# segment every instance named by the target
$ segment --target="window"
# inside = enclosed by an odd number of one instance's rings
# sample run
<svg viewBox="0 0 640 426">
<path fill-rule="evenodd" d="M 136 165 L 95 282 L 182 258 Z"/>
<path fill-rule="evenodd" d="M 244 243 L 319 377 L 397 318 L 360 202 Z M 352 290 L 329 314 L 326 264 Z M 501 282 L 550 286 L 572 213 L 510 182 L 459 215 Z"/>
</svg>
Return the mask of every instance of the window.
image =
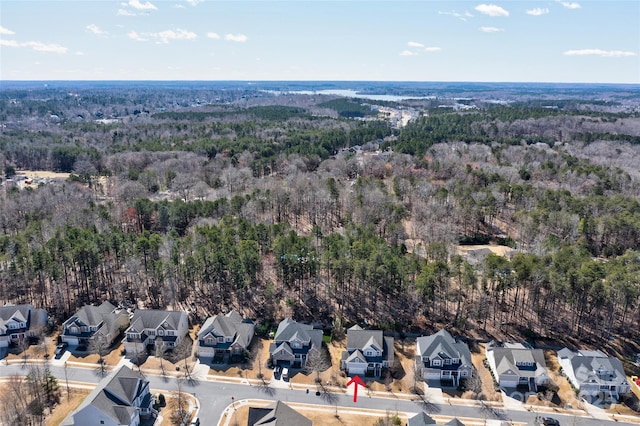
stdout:
<svg viewBox="0 0 640 426">
<path fill-rule="evenodd" d="M 432 361 L 432 365 L 435 366 L 441 366 L 441 361 L 437 359 L 435 359 Z"/>
<path fill-rule="evenodd" d="M 79 330 L 78 329 L 76 326 L 72 326 L 70 329 L 70 332 L 74 334 L 77 334 Z"/>
<path fill-rule="evenodd" d="M 150 330 L 148 330 L 148 335 L 152 337 L 154 337 L 156 333 L 156 331 L 152 329 Z"/>
<path fill-rule="evenodd" d="M 301 344 L 301 343 L 296 341 L 291 343 L 291 347 L 295 349 L 300 349 L 302 345 Z"/>
<path fill-rule="evenodd" d="M 453 364 L 460 364 L 460 359 L 458 358 L 454 358 L 452 361 Z"/>
<path fill-rule="evenodd" d="M 212 345 L 214 343 L 214 339 L 211 337 L 207 337 L 205 340 L 206 344 Z"/>
<path fill-rule="evenodd" d="M 158 335 L 160 336 L 164 336 L 164 330 L 160 329 L 158 331 Z"/>
<path fill-rule="evenodd" d="M 369 357 L 374 356 L 374 353 L 371 351 L 366 351 L 365 354 L 365 356 Z"/>
<path fill-rule="evenodd" d="M 167 336 L 174 336 L 175 334 L 176 333 L 172 330 L 167 330 L 167 333 L 166 331 Z"/>
<path fill-rule="evenodd" d="M 224 343 L 225 340 L 224 337 L 217 337 L 217 342 L 220 343 Z"/>
<path fill-rule="evenodd" d="M 451 359 L 445 359 L 444 362 L 445 365 L 451 365 Z"/>
<path fill-rule="evenodd" d="M 233 341 L 233 338 L 231 337 L 227 337 L 226 340 L 226 342 L 230 342 L 229 343 Z"/>
</svg>

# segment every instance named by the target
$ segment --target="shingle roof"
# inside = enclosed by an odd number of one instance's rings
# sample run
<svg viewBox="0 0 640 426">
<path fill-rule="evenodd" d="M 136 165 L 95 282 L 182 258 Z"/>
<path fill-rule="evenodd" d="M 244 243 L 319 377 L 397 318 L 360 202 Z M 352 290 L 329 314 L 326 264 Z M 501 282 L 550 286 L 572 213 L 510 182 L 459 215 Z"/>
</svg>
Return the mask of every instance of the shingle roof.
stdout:
<svg viewBox="0 0 640 426">
<path fill-rule="evenodd" d="M 265 415 L 253 423 L 251 423 L 251 410 L 255 410 L 255 408 L 250 408 L 250 419 L 249 426 L 312 426 L 312 422 L 310 420 L 279 400 L 267 408 L 269 411 L 265 409 L 258 409 L 258 414 L 263 414 Z"/>
<path fill-rule="evenodd" d="M 433 335 L 428 336 L 424 336 L 417 338 L 417 346 L 418 356 L 425 357 L 432 359 L 438 356 L 442 358 L 460 358 L 463 365 L 472 366 L 472 358 L 468 346 L 464 343 L 455 341 L 453 337 L 444 328 Z"/>
<path fill-rule="evenodd" d="M 317 330 L 312 327 L 314 326 L 299 323 L 289 318 L 287 318 L 280 322 L 274 338 L 275 342 L 290 341 L 295 337 L 308 344 L 312 346 L 320 347 L 322 343 L 322 330 Z"/>
<path fill-rule="evenodd" d="M 255 325 L 249 322 L 245 322 L 241 316 L 234 310 L 225 315 L 216 315 L 207 319 L 201 328 L 198 334 L 198 339 L 203 340 L 209 334 L 216 337 L 235 337 L 231 344 L 225 342 L 226 347 L 237 343 L 244 348 L 248 347 L 253 337 L 255 330 Z"/>
<path fill-rule="evenodd" d="M 98 385 L 87 397 L 80 406 L 74 413 L 79 412 L 85 408 L 91 406 L 99 410 L 119 424 L 130 424 L 131 415 L 140 407 L 132 406 L 133 401 L 141 395 L 142 389 L 146 386 L 146 381 L 140 373 L 136 372 L 125 366 L 123 366 L 101 381 Z"/>
<path fill-rule="evenodd" d="M 596 383 L 602 385 L 619 385 L 626 384 L 627 381 L 623 365 L 619 359 L 614 357 L 608 357 L 600 351 L 580 351 L 576 353 L 570 351 L 564 354 L 570 359 L 571 367 L 573 368 L 576 379 L 583 383 Z"/>
<path fill-rule="evenodd" d="M 85 325 L 90 326 L 96 326 L 100 324 L 103 320 L 103 314 L 108 314 L 114 311 L 115 307 L 107 301 L 105 301 L 99 306 L 86 305 L 79 309 L 75 316 L 80 321 Z"/>
<path fill-rule="evenodd" d="M 492 350 L 496 368 L 496 372 L 499 376 L 503 374 L 515 374 L 522 377 L 538 377 L 544 372 L 546 375 L 546 364 L 543 351 L 540 349 L 520 349 L 495 347 Z M 521 362 L 529 362 L 535 364 L 532 366 L 517 366 Z"/>
<path fill-rule="evenodd" d="M 133 316 L 129 330 L 140 332 L 144 329 L 154 329 L 160 327 L 170 330 L 177 330 L 182 317 L 187 315 L 183 312 L 179 311 L 153 310 L 136 310 Z M 166 322 L 168 326 L 162 326 Z"/>
<path fill-rule="evenodd" d="M 408 421 L 407 426 L 422 426 L 435 425 L 436 421 L 425 413 L 421 412 L 409 418 L 408 417 Z"/>
</svg>

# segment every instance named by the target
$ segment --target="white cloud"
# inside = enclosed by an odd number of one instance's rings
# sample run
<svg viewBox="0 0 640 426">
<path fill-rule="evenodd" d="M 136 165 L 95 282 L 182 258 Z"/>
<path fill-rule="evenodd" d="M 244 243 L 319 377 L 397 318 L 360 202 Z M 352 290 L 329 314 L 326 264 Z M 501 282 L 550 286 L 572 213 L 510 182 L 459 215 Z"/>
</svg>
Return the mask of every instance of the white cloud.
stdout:
<svg viewBox="0 0 640 426">
<path fill-rule="evenodd" d="M 443 15 L 447 15 L 452 16 L 459 19 L 463 21 L 467 21 L 467 18 L 470 18 L 474 16 L 466 10 L 464 13 L 459 13 L 454 10 L 450 11 L 452 12 L 447 12 L 439 11 L 438 14 Z"/>
<path fill-rule="evenodd" d="M 2 26 L 0 26 L 0 34 L 5 35 L 14 35 L 15 33 L 15 32 L 8 29 Z"/>
<path fill-rule="evenodd" d="M 246 35 L 240 34 L 235 35 L 233 34 L 226 34 L 224 37 L 224 39 L 228 41 L 239 42 L 245 42 L 249 39 L 248 38 Z"/>
<path fill-rule="evenodd" d="M 118 9 L 117 14 L 119 16 L 136 16 L 136 14 L 127 10 L 123 9 Z"/>
<path fill-rule="evenodd" d="M 192 40 L 198 37 L 195 33 L 185 30 L 181 29 L 177 29 L 176 31 L 171 30 L 167 30 L 157 33 L 150 34 L 155 38 L 159 39 L 159 42 L 165 44 L 172 40 Z"/>
<path fill-rule="evenodd" d="M 579 50 L 573 50 L 565 51 L 563 55 L 570 56 L 590 56 L 613 57 L 626 57 L 637 56 L 637 53 L 629 51 L 612 50 L 592 49 L 581 49 Z"/>
<path fill-rule="evenodd" d="M 535 16 L 539 16 L 550 13 L 548 8 L 533 8 L 535 9 L 527 10 L 526 9 L 526 13 L 529 15 Z"/>
<path fill-rule="evenodd" d="M 134 40 L 143 42 L 153 40 L 160 44 L 166 44 L 170 41 L 177 40 L 192 40 L 197 38 L 197 35 L 193 32 L 181 29 L 177 29 L 175 30 L 167 30 L 159 32 L 151 33 L 138 33 L 135 31 L 131 31 L 128 33 L 128 37 Z"/>
<path fill-rule="evenodd" d="M 18 41 L 12 40 L 0 39 L 0 46 L 13 47 L 19 47 L 19 44 L 16 42 Z"/>
<path fill-rule="evenodd" d="M 407 45 L 410 49 L 403 50 L 400 54 L 402 56 L 414 56 L 418 55 L 422 52 L 436 52 L 441 50 L 441 47 L 427 46 L 421 43 L 413 41 L 408 41 Z"/>
<path fill-rule="evenodd" d="M 580 9 L 581 7 L 581 5 L 579 3 L 575 2 L 569 2 L 565 1 L 557 0 L 562 6 L 568 9 Z"/>
<path fill-rule="evenodd" d="M 205 0 L 184 0 L 188 3 L 193 6 L 197 6 L 196 5 L 203 2 Z"/>
<path fill-rule="evenodd" d="M 492 4 L 481 4 L 477 6 L 476 5 L 475 10 L 483 14 L 490 16 L 496 17 L 505 16 L 509 16 L 509 12 L 499 6 Z"/>
<path fill-rule="evenodd" d="M 143 4 L 140 0 L 129 0 L 127 4 L 129 6 L 135 9 L 140 10 L 157 10 L 157 7 L 150 2 L 146 0 Z"/>
<path fill-rule="evenodd" d="M 206 34 L 207 38 L 215 39 L 219 39 L 221 38 L 219 34 L 213 32 L 209 32 Z"/>
<path fill-rule="evenodd" d="M 94 24 L 89 24 L 91 25 L 87 25 L 86 28 L 88 30 L 94 34 L 99 35 L 104 35 L 109 34 L 105 31 L 101 30 L 98 26 Z"/>
<path fill-rule="evenodd" d="M 0 46 L 13 47 L 27 47 L 37 51 L 63 54 L 67 52 L 68 48 L 55 44 L 45 43 L 37 41 L 18 42 L 14 40 L 6 40 L 0 39 Z"/>
<path fill-rule="evenodd" d="M 491 33 L 502 32 L 505 30 L 500 28 L 495 27 L 491 27 L 481 26 L 483 27 L 479 27 L 479 31 L 486 33 Z"/>
<path fill-rule="evenodd" d="M 134 40 L 139 41 L 148 41 L 149 39 L 144 37 L 136 32 L 137 31 L 131 31 L 128 33 L 128 37 Z"/>
</svg>

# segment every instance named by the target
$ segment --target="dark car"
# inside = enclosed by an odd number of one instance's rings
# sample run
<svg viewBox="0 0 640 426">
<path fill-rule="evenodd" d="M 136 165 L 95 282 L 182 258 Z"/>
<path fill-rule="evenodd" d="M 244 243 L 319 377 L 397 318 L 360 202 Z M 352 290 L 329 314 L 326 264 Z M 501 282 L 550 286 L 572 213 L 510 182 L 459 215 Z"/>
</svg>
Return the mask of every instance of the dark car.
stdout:
<svg viewBox="0 0 640 426">
<path fill-rule="evenodd" d="M 559 426 L 560 424 L 558 420 L 554 418 L 548 417 L 542 417 L 540 421 L 540 424 L 546 426 Z"/>
<path fill-rule="evenodd" d="M 68 346 L 68 343 L 64 342 L 61 343 L 57 345 L 55 350 L 54 353 L 57 356 L 63 354 L 65 350 Z"/>
<path fill-rule="evenodd" d="M 278 380 L 280 378 L 282 370 L 282 367 L 280 366 L 275 366 L 274 369 L 274 378 Z"/>
</svg>

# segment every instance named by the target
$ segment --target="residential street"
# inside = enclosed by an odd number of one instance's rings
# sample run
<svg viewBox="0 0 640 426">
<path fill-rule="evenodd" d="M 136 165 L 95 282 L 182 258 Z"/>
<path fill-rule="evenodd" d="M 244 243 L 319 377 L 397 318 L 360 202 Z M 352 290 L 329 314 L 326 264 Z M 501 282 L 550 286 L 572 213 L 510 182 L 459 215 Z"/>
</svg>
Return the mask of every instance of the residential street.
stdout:
<svg viewBox="0 0 640 426">
<path fill-rule="evenodd" d="M 307 394 L 305 389 L 292 389 L 280 387 L 249 385 L 245 383 L 226 382 L 197 379 L 191 382 L 180 379 L 182 383 L 182 390 L 196 396 L 199 402 L 199 416 L 203 424 L 215 424 L 226 410 L 230 408 L 232 403 L 247 399 L 263 399 L 312 404 L 337 408 L 338 412 L 342 409 L 372 409 L 416 413 L 424 409 L 427 413 L 460 417 L 472 417 L 480 419 L 497 419 L 518 421 L 533 424 L 536 414 L 520 407 L 505 409 L 454 404 L 410 401 L 402 398 L 383 398 L 379 396 L 369 396 L 365 390 L 361 392 L 355 404 L 352 395 L 339 393 L 328 393 L 317 396 L 313 389 Z M 66 367 L 66 378 L 71 382 L 97 383 L 101 377 L 96 369 L 74 367 Z M 177 391 L 179 379 L 147 374 L 152 390 L 163 391 Z M 609 422 L 600 418 L 577 417 L 555 413 L 552 415 L 563 424 L 597 426 Z M 29 371 L 22 364 L 0 365 L 0 378 L 16 374 L 25 375 Z M 58 365 L 50 365 L 51 372 L 58 378 L 61 389 L 65 388 L 65 367 Z M 618 421 L 609 421 L 618 424 L 635 424 Z"/>
</svg>

